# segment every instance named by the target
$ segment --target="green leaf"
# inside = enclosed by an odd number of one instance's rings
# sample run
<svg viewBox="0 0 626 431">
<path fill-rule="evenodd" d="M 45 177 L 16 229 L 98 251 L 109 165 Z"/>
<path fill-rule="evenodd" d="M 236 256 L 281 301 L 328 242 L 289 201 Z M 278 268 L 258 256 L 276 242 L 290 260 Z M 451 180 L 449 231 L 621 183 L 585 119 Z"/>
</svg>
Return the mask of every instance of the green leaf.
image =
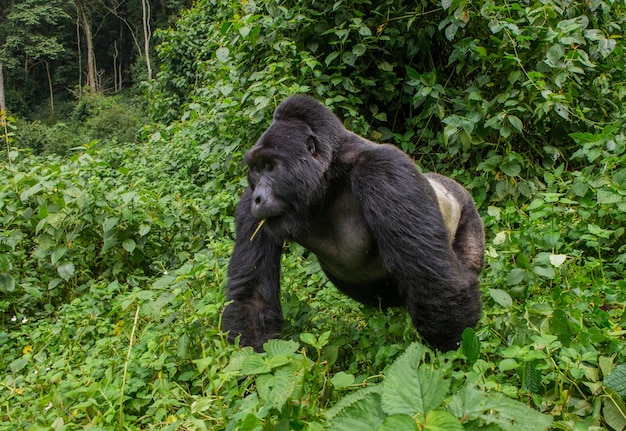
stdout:
<svg viewBox="0 0 626 431">
<path fill-rule="evenodd" d="M 105 233 L 111 231 L 117 225 L 119 221 L 119 217 L 107 217 L 103 223 L 103 229 Z"/>
<path fill-rule="evenodd" d="M 522 403 L 511 399 L 501 394 L 491 394 L 480 403 L 484 413 L 479 416 L 487 423 L 495 423 L 504 431 L 544 431 L 549 428 L 552 423 L 552 417 L 539 413 Z"/>
<path fill-rule="evenodd" d="M 51 256 L 51 261 L 52 265 L 56 265 L 66 253 L 67 251 L 67 247 L 63 246 L 62 246 L 54 250 Z"/>
<path fill-rule="evenodd" d="M 604 384 L 619 394 L 622 398 L 626 399 L 626 363 L 616 366 L 614 370 L 604 379 Z"/>
<path fill-rule="evenodd" d="M 551 254 L 549 257 L 550 263 L 555 267 L 560 267 L 566 260 L 567 259 L 567 255 L 561 254 Z"/>
<path fill-rule="evenodd" d="M 515 359 L 511 358 L 506 358 L 501 361 L 498 365 L 499 370 L 503 372 L 509 371 L 518 368 L 519 364 L 518 363 Z"/>
<path fill-rule="evenodd" d="M 16 283 L 12 275 L 11 275 L 7 273 L 0 273 L 0 291 L 7 293 L 9 293 L 14 292 Z"/>
<path fill-rule="evenodd" d="M 526 270 L 522 268 L 515 268 L 510 271 L 509 272 L 506 277 L 506 282 L 508 286 L 514 286 L 520 284 L 524 279 L 526 274 Z"/>
<path fill-rule="evenodd" d="M 609 392 L 609 396 L 605 397 L 603 401 L 603 417 L 606 422 L 613 430 L 622 431 L 626 428 L 626 406 L 623 400 L 615 393 Z"/>
<path fill-rule="evenodd" d="M 343 62 L 348 65 L 353 67 L 356 61 L 357 57 L 354 53 L 350 52 L 345 52 L 342 57 Z"/>
<path fill-rule="evenodd" d="M 286 340 L 272 339 L 263 344 L 264 350 L 268 356 L 277 356 L 281 355 L 285 356 L 289 356 L 296 352 L 299 347 L 298 343 L 292 340 Z"/>
<path fill-rule="evenodd" d="M 463 331 L 462 336 L 461 346 L 464 354 L 470 363 L 475 363 L 478 358 L 480 354 L 480 341 L 478 337 L 473 329 L 468 327 Z"/>
<path fill-rule="evenodd" d="M 326 57 L 324 61 L 327 66 L 328 66 L 339 56 L 339 52 L 335 51 L 333 52 L 332 52 Z"/>
<path fill-rule="evenodd" d="M 353 384 L 355 380 L 354 375 L 346 373 L 342 371 L 337 373 L 331 378 L 331 382 L 335 388 L 341 388 L 349 386 Z"/>
<path fill-rule="evenodd" d="M 333 409 L 326 414 L 330 419 L 327 429 L 334 431 L 377 431 L 387 416 L 381 407 L 381 396 L 376 387 L 366 388 L 349 395 L 340 401 L 340 405 L 338 409 Z"/>
<path fill-rule="evenodd" d="M 549 279 L 553 279 L 555 275 L 555 271 L 554 271 L 553 267 L 547 266 L 537 265 L 532 266 L 532 271 L 536 274 L 545 278 Z"/>
<path fill-rule="evenodd" d="M 122 246 L 128 253 L 132 254 L 136 247 L 136 243 L 133 239 L 129 238 L 125 240 L 124 240 L 122 244 Z"/>
<path fill-rule="evenodd" d="M 541 384 L 542 380 L 542 375 L 541 370 L 537 370 L 537 360 L 524 362 L 523 373 L 523 388 L 527 391 L 532 393 L 539 394 L 542 388 Z"/>
<path fill-rule="evenodd" d="M 362 44 L 358 44 L 353 47 L 352 52 L 356 57 L 359 57 L 363 55 L 367 50 L 367 49 L 366 45 Z"/>
<path fill-rule="evenodd" d="M 73 263 L 69 262 L 67 263 L 61 264 L 57 269 L 58 274 L 66 281 L 67 281 L 73 276 L 75 271 L 75 267 Z"/>
<path fill-rule="evenodd" d="M 415 421 L 411 416 L 403 414 L 395 414 L 388 417 L 384 420 L 382 424 L 377 430 L 378 431 L 418 431 L 418 427 Z"/>
<path fill-rule="evenodd" d="M 223 63 L 227 62 L 230 52 L 228 48 L 226 47 L 221 47 L 216 50 L 216 56 L 219 61 Z"/>
<path fill-rule="evenodd" d="M 316 337 L 312 334 L 308 333 L 301 333 L 300 336 L 300 340 L 304 343 L 309 345 L 315 347 L 317 343 L 317 341 Z"/>
<path fill-rule="evenodd" d="M 449 412 L 440 410 L 435 410 L 430 412 L 426 416 L 426 426 L 424 427 L 424 431 L 462 431 L 465 429 L 459 420 Z M 404 429 L 402 428 L 397 428 L 397 430 Z"/>
<path fill-rule="evenodd" d="M 509 122 L 518 132 L 523 133 L 523 124 L 521 120 L 516 116 L 512 115 L 508 115 L 507 118 Z"/>
<path fill-rule="evenodd" d="M 521 170 L 521 166 L 517 160 L 510 160 L 501 164 L 500 168 L 507 176 L 514 177 L 520 174 Z"/>
<path fill-rule="evenodd" d="M 20 358 L 13 360 L 9 365 L 10 370 L 14 373 L 21 371 L 27 364 L 28 366 L 28 359 L 24 358 L 25 357 L 20 357 Z"/>
<path fill-rule="evenodd" d="M 493 300 L 504 308 L 511 308 L 513 304 L 513 300 L 509 294 L 503 290 L 499 289 L 493 289 L 489 288 L 489 294 Z"/>
<path fill-rule="evenodd" d="M 440 369 L 434 369 L 427 365 L 423 365 L 417 368 L 421 361 L 427 349 L 419 343 L 414 343 L 406 350 L 404 354 L 391 365 L 388 373 L 383 383 L 382 401 L 383 409 L 387 414 L 407 414 L 412 416 L 417 413 L 424 414 L 440 405 L 445 397 L 451 382 L 444 379 L 444 371 Z"/>
<path fill-rule="evenodd" d="M 144 236 L 148 234 L 150 232 L 151 228 L 149 225 L 142 224 L 139 228 L 139 235 L 143 237 Z"/>
<path fill-rule="evenodd" d="M 603 188 L 597 191 L 597 200 L 598 204 L 613 204 L 621 202 L 626 200 L 626 198 L 608 189 Z"/>
<path fill-rule="evenodd" d="M 271 402 L 274 407 L 280 410 L 289 399 L 293 393 L 297 383 L 298 377 L 289 367 L 284 367 L 286 368 L 277 369 L 274 374 L 265 374 L 259 375 L 256 379 L 257 390 L 261 398 Z"/>
<path fill-rule="evenodd" d="M 242 366 L 241 372 L 246 375 L 256 375 L 265 373 L 269 373 L 271 370 L 271 366 L 267 364 L 261 356 L 257 355 L 253 355 L 248 357 L 244 358 Z"/>
<path fill-rule="evenodd" d="M 12 270 L 12 265 L 10 260 L 7 254 L 4 254 L 0 255 L 0 272 L 8 272 Z"/>
</svg>

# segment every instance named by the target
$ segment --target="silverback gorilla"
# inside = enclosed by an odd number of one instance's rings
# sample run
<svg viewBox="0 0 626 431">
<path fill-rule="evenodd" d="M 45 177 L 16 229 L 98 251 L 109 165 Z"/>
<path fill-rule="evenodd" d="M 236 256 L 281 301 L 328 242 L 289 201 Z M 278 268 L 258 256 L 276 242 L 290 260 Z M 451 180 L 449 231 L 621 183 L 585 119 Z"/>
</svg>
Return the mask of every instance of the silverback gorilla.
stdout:
<svg viewBox="0 0 626 431">
<path fill-rule="evenodd" d="M 273 122 L 243 158 L 249 169 L 249 186 L 242 195 L 236 211 L 236 243 L 228 270 L 227 299 L 232 301 L 223 312 L 223 326 L 232 341 L 241 334 L 240 344 L 249 345 L 259 352 L 268 339 L 279 336 L 283 321 L 280 302 L 280 259 L 284 241 L 295 241 L 316 255 L 325 274 L 343 292 L 361 303 L 376 307 L 406 307 L 417 330 L 434 347 L 443 351 L 456 349 L 464 328 L 476 326 L 480 313 L 480 295 L 477 282 L 484 258 L 484 233 L 482 224 L 470 194 L 455 181 L 437 174 L 421 174 L 411 159 L 394 146 L 374 143 L 349 132 L 332 112 L 312 98 L 296 94 L 283 101 L 274 112 Z"/>
</svg>

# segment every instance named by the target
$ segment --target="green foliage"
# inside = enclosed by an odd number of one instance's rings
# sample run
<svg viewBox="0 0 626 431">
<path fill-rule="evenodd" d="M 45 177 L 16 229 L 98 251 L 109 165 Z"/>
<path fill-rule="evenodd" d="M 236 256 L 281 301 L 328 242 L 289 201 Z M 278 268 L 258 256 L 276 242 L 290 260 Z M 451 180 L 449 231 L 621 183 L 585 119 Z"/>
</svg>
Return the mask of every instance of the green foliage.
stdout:
<svg viewBox="0 0 626 431">
<path fill-rule="evenodd" d="M 110 96 L 86 93 L 78 101 L 73 103 L 65 116 L 58 115 L 56 122 L 29 121 L 18 119 L 14 140 L 17 147 L 31 150 L 36 154 L 66 154 L 74 148 L 93 143 L 130 143 L 139 141 L 141 132 L 146 120 L 144 113 L 146 106 L 142 97 Z"/>
<path fill-rule="evenodd" d="M 161 70 L 150 88 L 150 111 L 161 122 L 141 128 L 140 107 L 115 98 L 89 97 L 79 102 L 67 124 L 26 123 L 4 115 L 0 164 L 0 342 L 0 429 L 55 429 L 324 430 L 621 430 L 625 430 L 626 284 L 624 280 L 626 208 L 626 156 L 624 124 L 624 6 L 619 2 L 441 2 L 268 2 L 204 0 L 185 13 L 175 27 L 160 33 Z M 479 206 L 487 235 L 487 258 L 482 275 L 484 314 L 476 329 L 464 331 L 460 350 L 443 355 L 423 347 L 404 310 L 381 311 L 355 304 L 332 288 L 314 258 L 297 245 L 286 246 L 282 261 L 283 311 L 287 321 L 282 339 L 267 343 L 265 354 L 228 344 L 220 326 L 227 266 L 232 249 L 234 208 L 245 181 L 241 156 L 263 130 L 276 103 L 291 92 L 313 93 L 342 116 L 349 128 L 378 140 L 390 140 L 418 158 L 423 169 L 445 172 L 468 186 Z M 31 155 L 25 146 L 35 153 L 78 147 L 65 155 Z M 139 143 L 124 133 L 142 132 Z"/>
</svg>

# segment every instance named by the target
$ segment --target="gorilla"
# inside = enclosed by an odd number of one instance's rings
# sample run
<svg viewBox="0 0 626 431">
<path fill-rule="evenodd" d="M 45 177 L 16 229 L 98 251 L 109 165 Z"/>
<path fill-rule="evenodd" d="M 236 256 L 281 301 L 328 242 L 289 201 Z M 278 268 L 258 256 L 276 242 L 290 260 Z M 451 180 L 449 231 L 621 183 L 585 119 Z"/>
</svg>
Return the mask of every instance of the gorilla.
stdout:
<svg viewBox="0 0 626 431">
<path fill-rule="evenodd" d="M 481 310 L 478 276 L 483 266 L 484 250 L 484 229 L 472 198 L 466 189 L 452 179 L 434 173 L 422 174 L 411 159 L 396 147 L 386 144 L 376 144 L 348 131 L 331 111 L 308 95 L 294 95 L 281 102 L 273 114 L 273 122 L 244 157 L 248 170 L 249 186 L 240 198 L 235 215 L 236 235 L 235 248 L 228 267 L 227 299 L 231 301 L 224 310 L 222 324 L 232 343 L 240 335 L 240 343 L 261 352 L 265 341 L 280 335 L 283 321 L 280 302 L 280 260 L 284 241 L 296 241 L 316 256 L 322 269 L 332 283 L 344 293 L 364 304 L 376 307 L 406 307 L 418 332 L 432 346 L 442 351 L 456 349 L 464 328 L 476 326 Z"/>
</svg>

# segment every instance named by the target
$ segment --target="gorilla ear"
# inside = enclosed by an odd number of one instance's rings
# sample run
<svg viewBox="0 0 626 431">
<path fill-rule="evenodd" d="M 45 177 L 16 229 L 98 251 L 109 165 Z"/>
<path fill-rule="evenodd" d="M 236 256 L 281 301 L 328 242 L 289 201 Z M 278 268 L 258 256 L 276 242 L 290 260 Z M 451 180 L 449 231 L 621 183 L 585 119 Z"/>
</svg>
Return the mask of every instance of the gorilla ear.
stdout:
<svg viewBox="0 0 626 431">
<path fill-rule="evenodd" d="M 307 138 L 307 149 L 311 155 L 316 156 L 317 152 L 318 143 L 316 138 L 314 136 L 310 135 Z"/>
</svg>

